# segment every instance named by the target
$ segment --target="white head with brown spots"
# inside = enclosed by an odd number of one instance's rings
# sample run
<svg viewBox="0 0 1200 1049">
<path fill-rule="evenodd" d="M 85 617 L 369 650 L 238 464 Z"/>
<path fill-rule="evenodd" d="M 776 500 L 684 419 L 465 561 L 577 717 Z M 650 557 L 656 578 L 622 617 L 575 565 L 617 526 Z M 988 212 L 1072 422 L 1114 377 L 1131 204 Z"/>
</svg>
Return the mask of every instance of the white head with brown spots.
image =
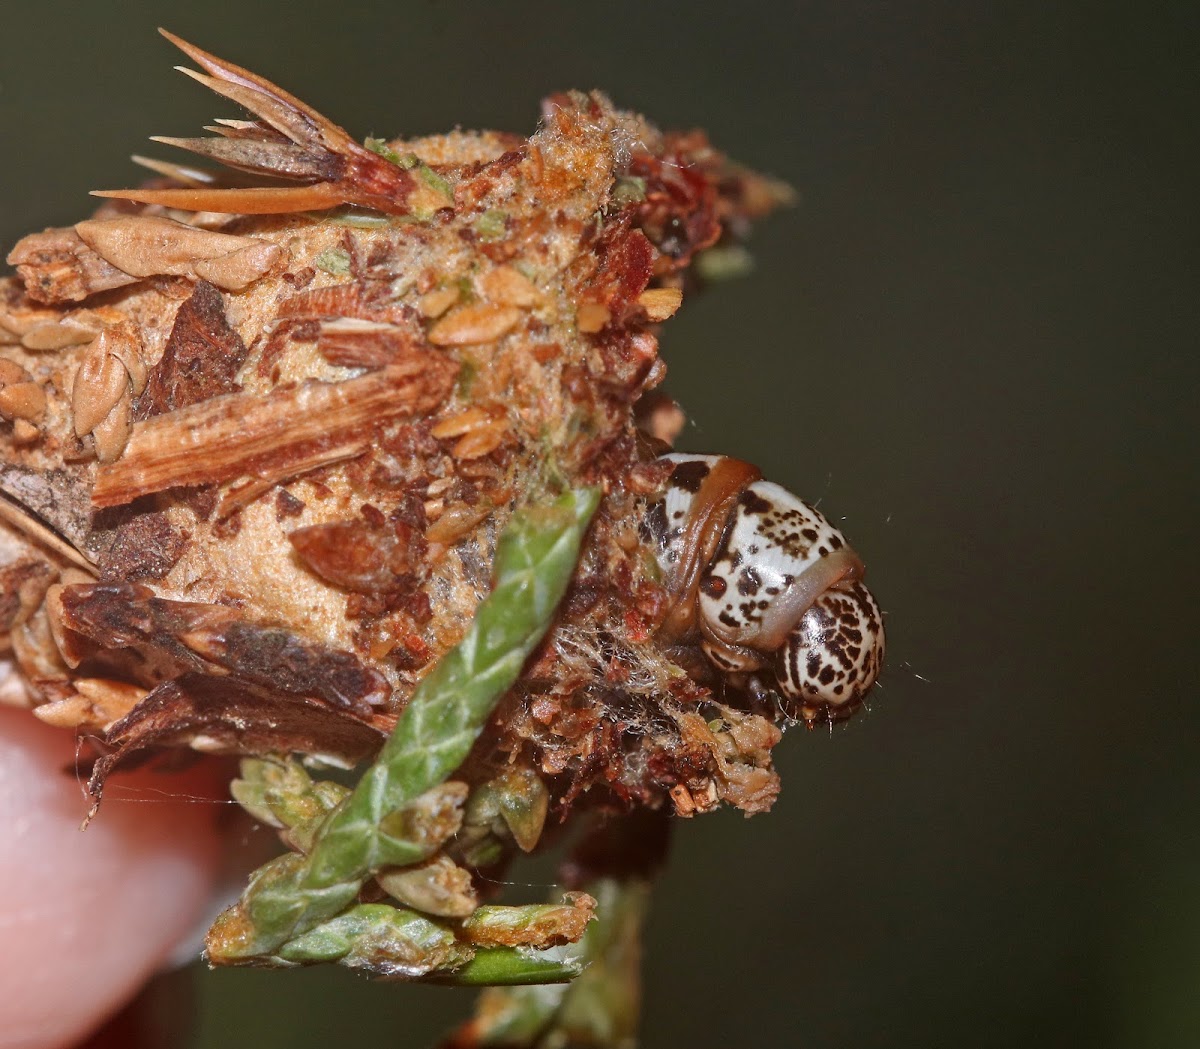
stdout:
<svg viewBox="0 0 1200 1049">
<path fill-rule="evenodd" d="M 756 468 L 727 457 L 673 453 L 663 458 L 674 464 L 665 493 L 648 507 L 642 533 L 652 544 L 673 604 L 661 628 L 666 639 L 677 642 L 698 641 L 713 667 L 736 681 L 759 672 L 769 673 L 785 702 L 808 724 L 842 720 L 858 709 L 879 675 L 885 650 L 884 623 L 875 599 L 862 581 L 865 566 L 840 533 L 815 509 L 774 483 L 760 480 Z"/>
</svg>

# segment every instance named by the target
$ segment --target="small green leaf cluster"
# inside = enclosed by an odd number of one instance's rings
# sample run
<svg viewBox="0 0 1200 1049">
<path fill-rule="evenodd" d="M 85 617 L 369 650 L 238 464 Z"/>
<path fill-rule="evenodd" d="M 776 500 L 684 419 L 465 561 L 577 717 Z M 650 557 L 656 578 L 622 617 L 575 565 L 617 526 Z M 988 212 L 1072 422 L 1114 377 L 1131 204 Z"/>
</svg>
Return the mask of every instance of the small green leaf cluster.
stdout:
<svg viewBox="0 0 1200 1049">
<path fill-rule="evenodd" d="M 500 699 L 516 681 L 527 658 L 545 634 L 574 571 L 584 533 L 599 501 L 599 491 L 586 488 L 516 512 L 497 543 L 494 589 L 480 605 L 464 638 L 423 678 L 381 752 L 352 790 L 334 783 L 313 781 L 297 761 L 247 761 L 233 794 L 253 816 L 276 828 L 292 850 L 256 871 L 240 901 L 218 918 L 207 937 L 207 955 L 212 964 L 306 964 L 330 960 L 378 975 L 469 983 L 538 983 L 568 980 L 580 971 L 576 957 L 561 945 L 583 933 L 595 901 L 579 893 L 555 907 L 477 907 L 465 872 L 443 851 L 463 830 L 465 851 L 486 849 L 489 827 L 498 820 L 521 848 L 533 847 L 546 813 L 545 787 L 539 783 L 500 780 L 480 786 L 471 798 L 466 784 L 452 780 Z M 362 898 L 370 881 L 413 909 Z"/>
</svg>

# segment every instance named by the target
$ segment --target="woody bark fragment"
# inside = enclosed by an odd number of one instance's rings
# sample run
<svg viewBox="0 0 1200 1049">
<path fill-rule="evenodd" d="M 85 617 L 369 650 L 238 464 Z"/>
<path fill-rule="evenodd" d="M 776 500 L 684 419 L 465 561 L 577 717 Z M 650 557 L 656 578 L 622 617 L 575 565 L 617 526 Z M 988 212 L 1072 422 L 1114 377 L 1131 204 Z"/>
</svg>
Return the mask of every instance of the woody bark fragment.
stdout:
<svg viewBox="0 0 1200 1049">
<path fill-rule="evenodd" d="M 139 647 L 176 672 L 228 672 L 250 682 L 281 692 L 319 697 L 332 705 L 352 710 L 360 717 L 370 717 L 372 707 L 385 703 L 390 693 L 386 680 L 378 671 L 363 665 L 353 654 L 332 648 L 277 625 L 252 623 L 228 606 L 170 600 L 156 597 L 149 586 L 125 584 L 76 584 L 64 588 L 61 597 L 63 625 L 107 649 Z"/>
<path fill-rule="evenodd" d="M 136 278 L 109 263 L 87 245 L 73 228 L 49 229 L 37 234 L 31 234 L 20 240 L 7 257 L 7 262 L 15 267 L 31 299 L 42 303 L 79 302 L 96 293 L 122 287 L 136 282 Z"/>
<path fill-rule="evenodd" d="M 160 748 L 194 746 L 199 739 L 207 750 L 230 753 L 283 753 L 301 751 L 315 753 L 327 760 L 350 766 L 374 753 L 385 736 L 385 731 L 345 710 L 333 708 L 319 700 L 283 694 L 242 682 L 191 672 L 157 686 L 125 716 L 107 728 L 104 741 L 109 749 L 94 763 L 88 783 L 93 815 L 100 803 L 104 782 L 115 768 Z M 322 740 L 318 751 L 312 751 L 312 739 Z"/>
<path fill-rule="evenodd" d="M 99 469 L 91 500 L 96 507 L 114 506 L 176 486 L 218 483 L 249 475 L 276 482 L 297 471 L 339 459 L 369 445 L 373 428 L 391 420 L 430 412 L 448 395 L 454 370 L 431 353 L 340 383 L 310 382 L 302 386 L 261 395 L 239 393 L 216 397 L 191 406 L 135 423 L 122 458 Z"/>
<path fill-rule="evenodd" d="M 137 418 L 146 418 L 187 407 L 218 395 L 233 393 L 237 390 L 236 376 L 247 355 L 245 344 L 228 322 L 220 293 L 208 281 L 199 281 L 191 295 L 176 314 L 165 352 L 159 362 L 150 370 L 146 387 L 135 407 Z"/>
</svg>

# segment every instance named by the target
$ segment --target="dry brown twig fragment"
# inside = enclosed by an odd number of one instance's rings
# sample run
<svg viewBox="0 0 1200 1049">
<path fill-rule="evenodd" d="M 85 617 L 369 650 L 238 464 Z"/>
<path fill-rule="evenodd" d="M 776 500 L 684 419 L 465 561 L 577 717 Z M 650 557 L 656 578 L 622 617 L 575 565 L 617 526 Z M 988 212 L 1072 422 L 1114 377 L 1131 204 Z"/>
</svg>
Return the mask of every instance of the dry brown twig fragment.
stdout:
<svg viewBox="0 0 1200 1049">
<path fill-rule="evenodd" d="M 450 386 L 450 371 L 436 358 L 413 359 L 340 383 L 313 382 L 261 396 L 235 392 L 136 423 L 124 456 L 99 472 L 91 497 L 98 507 L 116 506 L 175 486 L 208 484 L 252 476 L 277 482 L 367 447 L 372 428 L 395 418 L 420 414 L 441 402 Z"/>
</svg>

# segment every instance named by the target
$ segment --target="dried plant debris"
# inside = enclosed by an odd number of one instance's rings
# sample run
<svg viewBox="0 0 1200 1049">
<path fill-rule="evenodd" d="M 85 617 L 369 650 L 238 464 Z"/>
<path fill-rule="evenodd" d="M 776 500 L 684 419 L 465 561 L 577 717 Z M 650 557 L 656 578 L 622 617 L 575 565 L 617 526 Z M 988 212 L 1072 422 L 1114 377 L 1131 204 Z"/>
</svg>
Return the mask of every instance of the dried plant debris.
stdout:
<svg viewBox="0 0 1200 1049">
<path fill-rule="evenodd" d="M 692 261 L 736 254 L 746 225 L 788 199 L 785 187 L 728 162 L 700 132 L 664 133 L 595 92 L 552 95 L 532 138 L 483 131 L 364 143 L 262 78 L 169 36 L 205 72 L 188 74 L 250 115 L 216 122 L 213 138 L 167 139 L 219 167 L 144 161 L 159 176 L 144 188 L 113 191 L 93 218 L 26 237 L 8 255 L 17 275 L 0 281 L 0 697 L 85 736 L 93 752 L 90 788 L 97 804 L 112 769 L 178 747 L 246 755 L 235 796 L 294 850 L 262 872 L 209 938 L 210 961 L 290 964 L 330 960 L 391 977 L 506 983 L 569 979 L 595 902 L 585 890 L 542 908 L 491 905 L 477 875 L 537 846 L 545 831 L 643 811 L 691 815 L 725 804 L 765 812 L 780 789 L 770 754 L 788 720 L 836 721 L 861 704 L 882 659 L 882 626 L 858 559 L 825 519 L 733 459 L 665 455 L 684 422 L 680 408 L 656 390 L 665 375 L 658 330 L 684 303 Z M 312 762 L 372 763 L 357 791 L 309 777 Z"/>
</svg>

